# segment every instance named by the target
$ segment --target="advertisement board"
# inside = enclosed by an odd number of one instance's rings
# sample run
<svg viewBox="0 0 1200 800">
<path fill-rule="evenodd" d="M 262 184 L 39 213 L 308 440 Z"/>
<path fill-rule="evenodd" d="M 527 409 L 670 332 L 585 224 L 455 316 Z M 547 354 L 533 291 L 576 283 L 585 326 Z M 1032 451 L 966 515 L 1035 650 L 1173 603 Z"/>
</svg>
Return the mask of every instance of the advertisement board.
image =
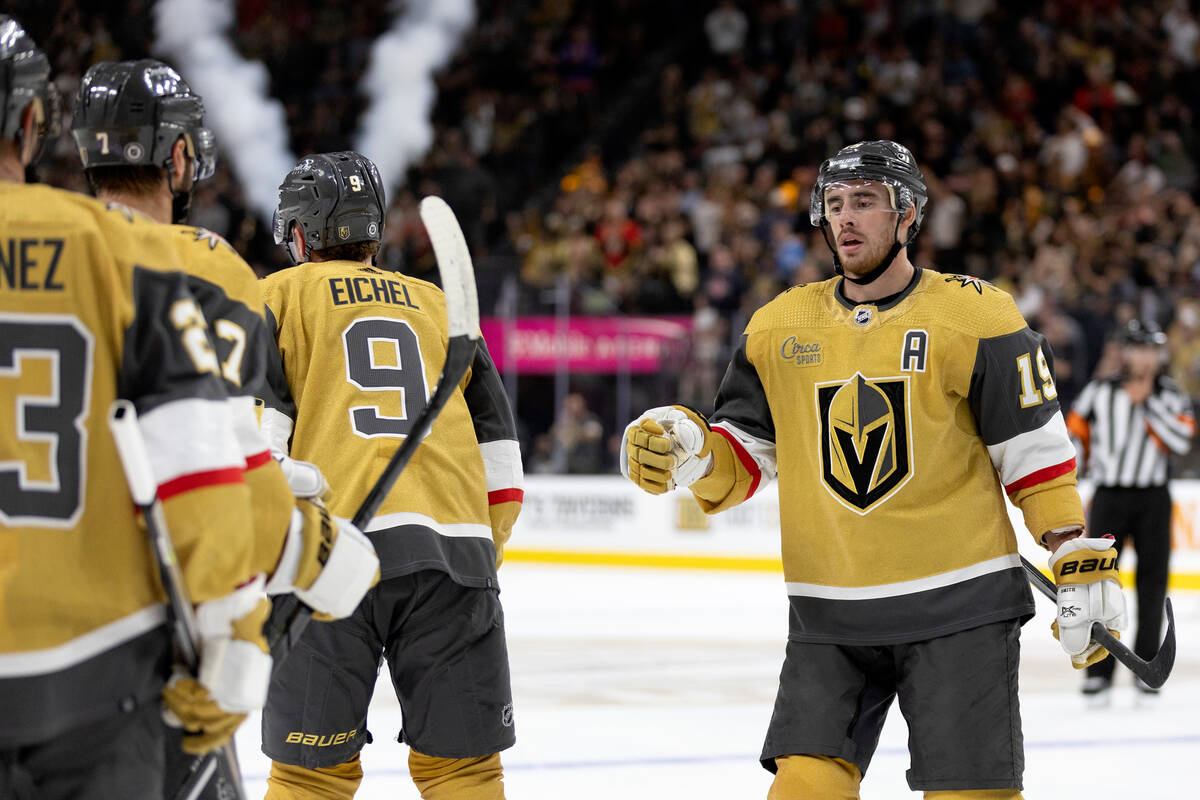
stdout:
<svg viewBox="0 0 1200 800">
<path fill-rule="evenodd" d="M 748 570 L 781 571 L 779 556 L 779 510 L 777 484 L 768 485 L 747 503 L 713 516 L 702 514 L 687 490 L 656 496 L 641 492 L 620 476 L 553 476 L 531 475 L 527 476 L 524 506 L 505 554 L 507 560 Z M 1172 589 L 1200 590 L 1200 481 L 1176 481 L 1171 485 L 1174 502 L 1173 524 Z M 1010 505 L 1009 510 L 1022 554 L 1039 566 L 1045 566 L 1046 552 L 1037 546 L 1025 530 L 1019 510 Z M 1121 570 L 1131 577 L 1135 556 L 1131 551 L 1123 554 Z M 1086 505 L 1091 495 L 1091 487 L 1085 483 L 1079 487 Z"/>
</svg>

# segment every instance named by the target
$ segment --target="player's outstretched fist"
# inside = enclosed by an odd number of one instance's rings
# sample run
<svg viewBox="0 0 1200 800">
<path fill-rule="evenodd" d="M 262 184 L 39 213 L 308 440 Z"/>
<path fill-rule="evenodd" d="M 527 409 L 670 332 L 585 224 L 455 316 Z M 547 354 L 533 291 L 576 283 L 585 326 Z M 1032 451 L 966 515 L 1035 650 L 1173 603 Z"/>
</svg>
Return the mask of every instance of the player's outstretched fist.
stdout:
<svg viewBox="0 0 1200 800">
<path fill-rule="evenodd" d="M 712 469 L 712 432 L 705 418 L 698 413 L 683 406 L 655 407 L 645 412 L 625 429 L 621 447 L 621 473 L 650 494 L 662 494 L 678 486 L 687 487 L 707 474 Z"/>
<path fill-rule="evenodd" d="M 379 562 L 373 546 L 367 537 L 348 520 L 331 515 L 319 501 L 299 499 L 293 512 L 284 550 L 277 567 L 266 586 L 267 594 L 294 593 L 300 601 L 314 610 L 314 619 L 329 620 L 342 618 L 353 612 L 365 593 L 379 581 Z"/>
</svg>

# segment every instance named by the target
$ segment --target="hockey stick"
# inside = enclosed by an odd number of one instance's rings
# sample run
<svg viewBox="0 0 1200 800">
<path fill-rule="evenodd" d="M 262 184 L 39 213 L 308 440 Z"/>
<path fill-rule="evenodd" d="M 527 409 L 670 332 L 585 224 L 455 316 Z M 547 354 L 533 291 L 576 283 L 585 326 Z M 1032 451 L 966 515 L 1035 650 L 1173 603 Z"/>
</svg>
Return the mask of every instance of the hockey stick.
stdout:
<svg viewBox="0 0 1200 800">
<path fill-rule="evenodd" d="M 436 389 L 416 418 L 409 433 L 387 464 L 352 519 L 354 526 L 364 530 L 415 453 L 420 443 L 472 364 L 479 336 L 479 308 L 472 261 L 462 230 L 452 210 L 440 197 L 428 196 L 421 201 L 419 211 L 434 249 L 445 297 L 449 338 L 446 358 Z M 276 673 L 311 618 L 313 611 L 293 597 L 286 602 L 294 603 L 294 608 L 273 613 L 268 638 Z"/>
<path fill-rule="evenodd" d="M 1172 671 L 1176 654 L 1176 646 L 1173 610 L 1170 598 L 1165 599 L 1167 630 L 1158 652 L 1152 660 L 1148 662 L 1141 658 L 1106 629 L 1100 622 L 1093 622 L 1091 633 L 1092 639 L 1108 650 L 1117 660 L 1128 668 L 1149 687 L 1156 689 L 1163 685 Z M 1021 562 L 1031 583 L 1046 596 L 1057 604 L 1057 590 L 1055 584 L 1035 566 L 1022 556 Z"/>
<path fill-rule="evenodd" d="M 199 668 L 198 636 L 195 615 L 173 544 L 169 536 L 163 509 L 157 497 L 157 484 L 154 479 L 144 439 L 138 426 L 136 410 L 129 400 L 116 400 L 110 408 L 108 422 L 133 500 L 142 513 L 162 584 L 168 596 L 170 621 L 175 648 L 189 674 L 197 676 Z M 234 747 L 231 741 L 212 753 L 203 768 L 196 771 L 203 776 L 190 792 L 181 796 L 182 800 L 193 800 L 220 766 L 238 800 L 245 800 L 240 771 Z"/>
</svg>

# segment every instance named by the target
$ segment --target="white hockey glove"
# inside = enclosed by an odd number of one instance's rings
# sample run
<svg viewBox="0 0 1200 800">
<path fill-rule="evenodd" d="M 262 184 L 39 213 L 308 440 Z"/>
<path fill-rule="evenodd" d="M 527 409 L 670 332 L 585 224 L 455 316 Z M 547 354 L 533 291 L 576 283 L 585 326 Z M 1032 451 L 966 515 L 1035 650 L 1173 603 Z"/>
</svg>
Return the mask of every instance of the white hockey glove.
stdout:
<svg viewBox="0 0 1200 800">
<path fill-rule="evenodd" d="M 292 593 L 315 612 L 314 619 L 327 620 L 342 618 L 353 612 L 365 593 L 379 581 L 379 562 L 371 541 L 348 520 L 331 515 L 320 503 L 301 499 L 294 510 L 280 561 L 265 588 L 269 595 Z"/>
<path fill-rule="evenodd" d="M 1057 583 L 1057 617 L 1051 628 L 1078 670 L 1104 659 L 1109 653 L 1106 649 L 1091 640 L 1092 622 L 1100 622 L 1116 637 L 1126 626 L 1126 606 L 1117 568 L 1118 555 L 1111 538 L 1089 538 L 1079 537 L 1063 543 L 1051 556 L 1048 562 Z"/>
<path fill-rule="evenodd" d="M 259 710 L 265 702 L 273 663 L 263 633 L 263 627 L 270 610 L 270 603 L 263 591 L 265 581 L 261 575 L 228 595 L 201 604 L 195 609 L 199 640 L 199 675 L 194 677 L 178 670 L 163 691 L 164 719 L 171 725 L 183 728 L 183 750 L 195 754 L 204 753 L 228 742 L 249 711 Z"/>
<path fill-rule="evenodd" d="M 662 494 L 678 486 L 686 488 L 709 473 L 713 463 L 712 448 L 709 438 L 714 435 L 703 416 L 685 407 L 675 406 L 651 408 L 625 429 L 621 447 L 621 473 L 650 494 Z"/>
<path fill-rule="evenodd" d="M 277 460 L 294 495 L 299 498 L 310 499 L 326 499 L 329 493 L 329 486 L 320 469 L 314 464 L 285 456 L 275 455 Z"/>
</svg>

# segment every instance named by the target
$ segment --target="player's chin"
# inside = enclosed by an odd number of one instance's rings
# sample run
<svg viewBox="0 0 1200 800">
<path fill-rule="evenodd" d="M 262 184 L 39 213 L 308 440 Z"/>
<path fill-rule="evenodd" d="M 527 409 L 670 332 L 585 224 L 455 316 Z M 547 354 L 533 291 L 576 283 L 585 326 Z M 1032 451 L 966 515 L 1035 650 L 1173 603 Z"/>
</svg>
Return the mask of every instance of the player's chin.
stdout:
<svg viewBox="0 0 1200 800">
<path fill-rule="evenodd" d="M 861 276 L 870 272 L 872 268 L 871 259 L 860 252 L 852 254 L 842 254 L 841 259 L 842 267 L 845 272 L 854 276 Z"/>
</svg>

